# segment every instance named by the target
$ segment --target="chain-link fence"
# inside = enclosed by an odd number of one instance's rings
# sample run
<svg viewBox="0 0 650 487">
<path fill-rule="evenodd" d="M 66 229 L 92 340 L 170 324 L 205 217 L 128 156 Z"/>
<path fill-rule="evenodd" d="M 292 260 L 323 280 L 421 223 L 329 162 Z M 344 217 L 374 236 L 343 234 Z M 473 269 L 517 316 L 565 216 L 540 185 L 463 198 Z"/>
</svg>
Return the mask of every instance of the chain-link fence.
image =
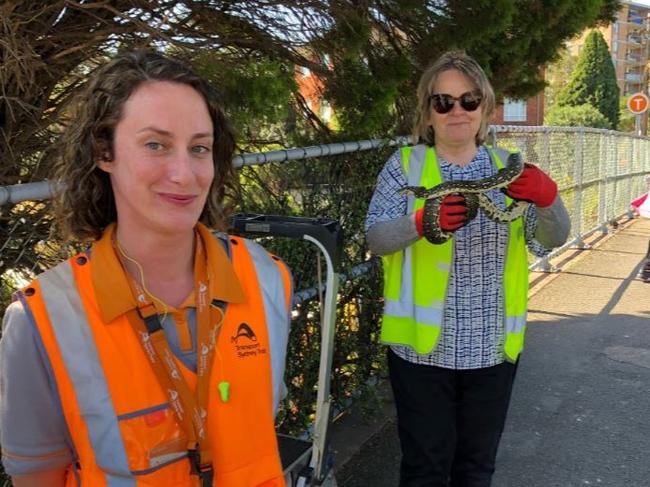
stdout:
<svg viewBox="0 0 650 487">
<path fill-rule="evenodd" d="M 650 139 L 607 130 L 563 127 L 525 127 L 497 126 L 492 128 L 499 145 L 505 148 L 519 150 L 523 155 L 525 161 L 537 164 L 558 183 L 560 194 L 570 214 L 572 224 L 571 237 L 566 245 L 554 251 L 549 258 L 572 246 L 582 246 L 586 237 L 597 231 L 608 232 L 608 224 L 629 213 L 629 203 L 635 197 L 647 191 L 644 176 L 650 174 Z M 534 261 L 530 268 L 548 268 L 548 258 Z"/>
<path fill-rule="evenodd" d="M 644 175 L 650 172 L 650 139 L 606 130 L 558 127 L 491 126 L 492 142 L 507 149 L 521 151 L 526 161 L 536 164 L 552 176 L 558 183 L 561 195 L 572 219 L 572 238 L 562 250 L 568 246 L 580 245 L 585 237 L 596 230 L 607 231 L 607 224 L 627 213 L 631 199 L 645 191 Z M 319 160 L 329 159 L 328 165 L 335 170 L 337 157 L 342 155 L 348 161 L 361 151 L 372 151 L 381 161 L 387 147 L 408 144 L 407 136 L 392 139 L 359 141 L 240 155 L 233 162 L 239 169 L 270 164 L 276 166 L 274 170 L 253 172 L 254 186 L 263 191 L 253 198 L 262 208 L 267 206 L 262 200 L 267 196 L 284 198 L 303 192 L 306 187 L 332 184 L 327 175 L 317 175 L 309 167 L 320 168 Z M 47 201 L 53 188 L 46 181 L 19 185 L 0 187 L 0 270 L 23 278 L 42 267 L 36 259 L 28 259 L 29 255 L 41 256 L 49 264 L 53 254 L 43 236 L 50 224 Z M 281 175 L 283 171 L 278 166 L 290 161 L 301 161 L 303 180 L 296 180 L 286 195 L 277 195 L 269 186 L 258 188 L 263 179 L 259 172 Z M 364 186 L 368 190 L 376 175 L 369 169 Z M 347 215 L 334 213 L 327 217 L 345 220 Z M 356 235 L 362 230 L 348 228 L 349 234 Z M 535 261 L 531 267 L 544 266 L 544 261 Z M 10 218 L 12 213 L 21 214 L 20 218 Z M 350 187 L 343 192 L 355 191 L 355 187 Z M 359 165 L 368 158 L 359 158 Z M 36 245 L 38 252 L 29 252 Z M 375 172 L 380 165 L 373 164 Z M 30 222 L 25 229 L 22 224 Z"/>
<path fill-rule="evenodd" d="M 343 272 L 347 277 L 340 285 L 332 393 L 337 408 L 344 407 L 353 395 L 372 410 L 374 397 L 368 384 L 383 370 L 383 352 L 377 341 L 381 309 L 381 269 L 369 259 L 363 232 L 363 223 L 377 175 L 395 147 L 409 143 L 406 137 L 336 144 L 238 156 L 233 163 L 239 168 L 242 187 L 238 211 L 339 219 L 345 233 L 345 247 L 342 259 Z M 589 233 L 608 230 L 610 223 L 627 213 L 630 200 L 645 191 L 644 176 L 650 172 L 650 139 L 605 130 L 569 128 L 494 126 L 492 137 L 502 148 L 519 150 L 527 161 L 538 165 L 555 179 L 572 219 L 572 237 L 565 247 L 581 245 Z M 48 202 L 49 186 L 46 182 L 0 187 L 0 305 L 3 311 L 13 289 L 31 275 L 63 258 L 71 249 L 68 244 L 47 238 L 51 221 Z M 280 419 L 284 431 L 299 431 L 311 418 L 318 367 L 318 304 L 309 298 L 317 295 L 316 255 L 312 247 L 305 242 L 274 239 L 263 242 L 265 246 L 284 258 L 292 269 L 302 302 L 296 305 L 287 369 L 287 382 L 291 392 Z M 546 260 L 534 261 L 530 266 L 543 268 L 548 264 Z"/>
</svg>

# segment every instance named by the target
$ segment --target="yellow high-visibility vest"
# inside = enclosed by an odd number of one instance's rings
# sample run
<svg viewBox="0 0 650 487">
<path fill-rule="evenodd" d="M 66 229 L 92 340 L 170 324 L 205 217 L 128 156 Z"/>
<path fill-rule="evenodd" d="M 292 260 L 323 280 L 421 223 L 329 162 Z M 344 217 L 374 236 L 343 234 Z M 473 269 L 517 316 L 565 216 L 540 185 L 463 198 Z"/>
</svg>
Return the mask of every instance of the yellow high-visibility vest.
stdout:
<svg viewBox="0 0 650 487">
<path fill-rule="evenodd" d="M 419 354 L 428 354 L 436 347 L 442 327 L 444 306 L 453 256 L 453 237 L 443 244 L 432 244 L 423 238 L 402 250 L 383 257 L 384 281 L 384 311 L 381 332 L 381 342 L 389 344 L 409 345 Z M 504 350 L 507 361 L 515 362 L 523 349 L 527 307 L 528 281 L 528 267 L 523 216 L 509 223 L 509 235 L 503 276 L 504 298 L 504 325 L 505 331 Z M 419 146 L 402 148 L 402 168 L 409 185 L 430 188 L 442 182 L 435 151 L 432 147 Z M 491 157 L 497 168 L 501 168 L 509 153 L 501 149 L 488 148 Z M 425 200 L 410 195 L 408 199 L 408 215 L 424 206 Z M 506 205 L 513 201 L 506 195 Z"/>
</svg>

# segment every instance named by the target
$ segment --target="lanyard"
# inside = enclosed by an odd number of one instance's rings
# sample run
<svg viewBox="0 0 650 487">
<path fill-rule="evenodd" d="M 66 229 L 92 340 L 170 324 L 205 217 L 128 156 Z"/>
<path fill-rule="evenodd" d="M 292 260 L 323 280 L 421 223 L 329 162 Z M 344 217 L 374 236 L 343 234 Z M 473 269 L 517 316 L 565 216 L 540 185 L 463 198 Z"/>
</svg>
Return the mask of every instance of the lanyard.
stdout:
<svg viewBox="0 0 650 487">
<path fill-rule="evenodd" d="M 177 366 L 172 352 L 167 341 L 156 309 L 142 285 L 127 273 L 133 294 L 137 303 L 137 308 L 127 314 L 128 320 L 136 333 L 161 387 L 166 391 L 173 410 L 188 439 L 188 454 L 192 468 L 192 473 L 198 475 L 201 479 L 203 487 L 211 487 L 213 476 L 212 457 L 207 432 L 207 408 L 212 357 L 216 344 L 217 333 L 223 319 L 223 311 L 217 306 L 211 306 L 208 302 L 208 282 L 207 259 L 200 233 L 195 234 L 196 241 L 194 267 L 197 333 L 197 381 L 196 394 L 193 393 Z"/>
</svg>

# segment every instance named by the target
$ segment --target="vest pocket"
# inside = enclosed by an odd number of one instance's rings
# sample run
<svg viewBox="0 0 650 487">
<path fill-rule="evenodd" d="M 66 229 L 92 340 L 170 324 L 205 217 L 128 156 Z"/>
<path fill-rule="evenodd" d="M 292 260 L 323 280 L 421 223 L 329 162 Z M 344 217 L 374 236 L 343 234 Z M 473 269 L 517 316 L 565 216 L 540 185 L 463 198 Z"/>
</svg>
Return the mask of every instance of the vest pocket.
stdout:
<svg viewBox="0 0 650 487">
<path fill-rule="evenodd" d="M 186 463 L 182 459 L 187 456 L 187 439 L 168 404 L 164 404 L 124 414 L 118 416 L 118 423 L 126 452 L 130 471 L 134 475 L 147 475 L 174 463 Z M 183 471 L 188 470 L 184 466 Z"/>
</svg>

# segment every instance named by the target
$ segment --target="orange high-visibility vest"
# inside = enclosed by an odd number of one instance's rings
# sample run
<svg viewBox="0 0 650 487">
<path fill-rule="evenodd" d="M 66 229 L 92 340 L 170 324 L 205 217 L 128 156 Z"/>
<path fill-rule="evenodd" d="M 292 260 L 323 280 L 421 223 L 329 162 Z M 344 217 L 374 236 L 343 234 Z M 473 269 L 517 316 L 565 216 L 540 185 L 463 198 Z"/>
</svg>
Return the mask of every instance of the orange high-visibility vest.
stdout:
<svg viewBox="0 0 650 487">
<path fill-rule="evenodd" d="M 107 324 L 101 320 L 91 278 L 92 251 L 88 254 L 80 254 L 44 273 L 18 294 L 33 325 L 37 341 L 41 343 L 61 402 L 76 461 L 69 469 L 66 486 L 111 487 L 172 487 L 199 486 L 198 477 L 190 473 L 185 435 L 169 405 L 167 393 L 162 389 L 126 316 L 122 315 Z M 286 328 L 291 288 L 288 270 L 281 262 L 252 241 L 230 236 L 231 262 L 246 297 L 244 303 L 228 303 L 213 358 L 208 405 L 208 433 L 213 459 L 214 487 L 268 487 L 285 486 L 274 427 L 274 380 L 271 363 L 285 353 L 274 351 L 274 338 L 266 331 Z M 196 387 L 196 375 L 176 359 L 190 387 Z M 220 394 L 219 383 L 229 382 L 230 395 L 226 401 Z"/>
</svg>

